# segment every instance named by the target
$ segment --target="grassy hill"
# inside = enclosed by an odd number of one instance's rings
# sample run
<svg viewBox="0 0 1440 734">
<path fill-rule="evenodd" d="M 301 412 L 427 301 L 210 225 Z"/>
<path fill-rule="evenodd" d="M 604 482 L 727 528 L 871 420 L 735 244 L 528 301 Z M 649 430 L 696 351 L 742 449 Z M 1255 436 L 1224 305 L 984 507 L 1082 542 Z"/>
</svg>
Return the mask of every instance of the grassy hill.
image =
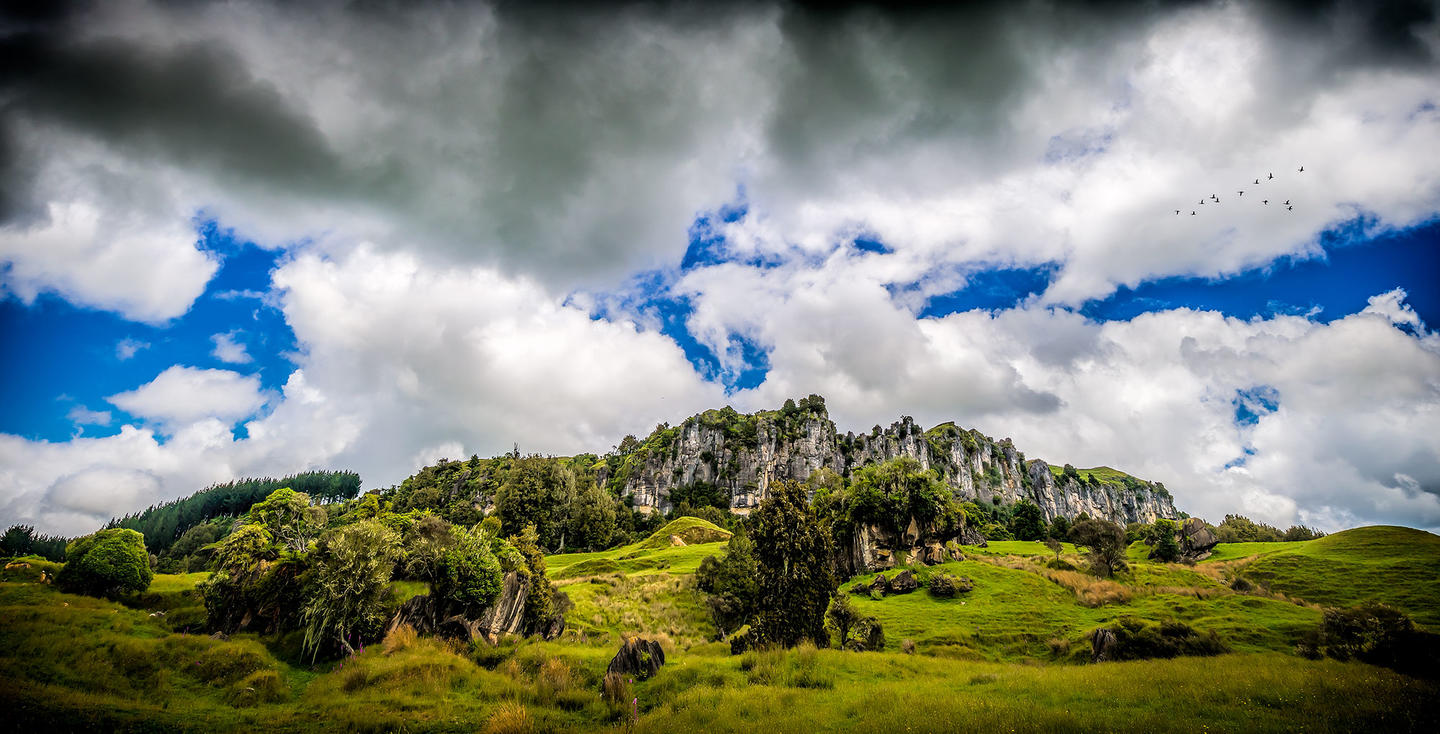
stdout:
<svg viewBox="0 0 1440 734">
<path fill-rule="evenodd" d="M 1374 526 L 1348 530 L 1314 540 L 1285 543 L 1248 543 L 1243 551 L 1256 551 L 1249 557 L 1234 558 L 1222 544 L 1217 560 L 1230 560 L 1237 573 L 1276 592 L 1326 606 L 1349 606 L 1365 601 L 1383 602 L 1408 613 L 1417 623 L 1434 631 L 1440 630 L 1440 536 L 1414 529 L 1389 526 Z"/>
<path fill-rule="evenodd" d="M 0 575 L 0 702 L 15 729 L 238 730 L 477 731 L 614 731 L 628 714 L 602 699 L 599 680 L 622 635 L 637 633 L 660 639 L 668 659 L 657 678 L 632 684 L 640 731 L 842 731 L 947 730 L 1434 731 L 1440 723 L 1434 704 L 1440 685 L 1354 662 L 1310 661 L 1293 654 L 1296 640 L 1320 618 L 1320 605 L 1375 599 L 1400 606 L 1426 625 L 1436 620 L 1440 537 L 1401 528 L 1363 528 L 1308 542 L 1220 546 L 1212 561 L 1192 566 L 1148 562 L 1135 554 L 1132 572 L 1109 581 L 1049 566 L 1054 555 L 1040 543 L 1014 541 L 963 549 L 967 558 L 932 569 L 972 578 L 974 590 L 955 599 L 936 599 L 923 590 L 879 599 L 852 595 L 857 610 L 881 619 L 888 643 L 885 653 L 802 649 L 730 656 L 727 644 L 717 642 L 692 574 L 704 557 L 723 552 L 725 530 L 688 517 L 633 545 L 601 552 L 550 556 L 549 574 L 573 602 L 565 635 L 554 641 L 508 641 L 494 648 L 396 636 L 350 660 L 310 665 L 288 655 L 283 643 L 240 634 L 227 641 L 182 632 L 201 611 L 193 588 L 204 575 L 158 576 L 149 591 L 119 603 L 63 594 L 38 581 L 36 568 Z M 1126 616 L 1155 621 L 1173 619 L 1218 636 L 1233 652 L 1219 657 L 1090 664 L 1087 632 Z M 1264 587 L 1237 594 L 1229 586 L 1238 575 Z M 424 591 L 423 584 L 395 583 L 396 599 Z M 1080 564 L 1075 548 L 1064 547 L 1063 560 Z M 848 580 L 842 588 L 873 579 L 873 573 Z M 503 728 L 523 715 L 531 726 Z M 913 641 L 915 654 L 901 652 L 905 640 Z"/>
</svg>

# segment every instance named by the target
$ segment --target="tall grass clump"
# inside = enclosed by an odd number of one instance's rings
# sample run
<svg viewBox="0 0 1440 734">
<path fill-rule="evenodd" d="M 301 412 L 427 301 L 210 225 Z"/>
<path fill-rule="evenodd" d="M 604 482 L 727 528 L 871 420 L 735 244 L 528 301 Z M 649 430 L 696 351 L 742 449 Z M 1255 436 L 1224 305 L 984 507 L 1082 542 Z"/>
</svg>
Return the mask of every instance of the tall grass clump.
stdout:
<svg viewBox="0 0 1440 734">
<path fill-rule="evenodd" d="M 499 705 L 490 716 L 483 730 L 484 734 L 529 734 L 535 730 L 533 719 L 525 706 L 516 702 L 506 702 Z"/>
</svg>

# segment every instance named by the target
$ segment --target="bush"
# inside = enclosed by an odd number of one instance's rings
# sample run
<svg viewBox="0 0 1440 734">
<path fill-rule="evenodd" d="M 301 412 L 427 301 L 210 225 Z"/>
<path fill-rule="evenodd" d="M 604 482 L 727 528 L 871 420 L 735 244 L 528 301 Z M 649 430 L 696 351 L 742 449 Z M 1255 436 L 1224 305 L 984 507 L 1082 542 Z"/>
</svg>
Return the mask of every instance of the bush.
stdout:
<svg viewBox="0 0 1440 734">
<path fill-rule="evenodd" d="M 973 584 L 970 579 L 963 577 L 959 578 L 947 573 L 936 573 L 930 577 L 928 590 L 931 595 L 940 598 L 952 598 L 958 594 L 970 592 L 973 588 Z"/>
<path fill-rule="evenodd" d="M 1202 635 L 1188 625 L 1180 622 L 1164 621 L 1158 624 L 1150 623 L 1131 617 L 1121 617 L 1109 630 L 1114 636 L 1114 640 L 1103 652 L 1103 659 L 1120 661 L 1185 656 L 1211 656 L 1228 652 L 1228 648 L 1213 631 Z"/>
<path fill-rule="evenodd" d="M 1393 669 L 1403 673 L 1432 677 L 1440 676 L 1440 636 L 1417 629 L 1406 614 L 1382 604 L 1367 603 L 1350 608 L 1325 610 L 1318 629 L 1308 634 L 1299 646 L 1299 652 L 1307 657 L 1316 658 L 1325 655 L 1341 660 L 1356 660 Z"/>
<path fill-rule="evenodd" d="M 112 528 L 74 540 L 66 548 L 67 561 L 56 577 L 56 584 L 63 590 L 87 595 L 112 597 L 129 592 L 143 592 L 148 588 L 153 576 L 143 537 L 138 531 L 120 528 Z"/>
<path fill-rule="evenodd" d="M 855 627 L 856 635 L 846 643 L 849 649 L 857 651 L 882 651 L 885 646 L 885 639 L 882 625 L 875 616 L 866 616 L 857 621 Z"/>
<path fill-rule="evenodd" d="M 1086 549 L 1086 558 L 1094 575 L 1107 579 L 1115 573 L 1127 570 L 1125 532 L 1119 525 L 1105 520 L 1088 518 L 1077 521 L 1073 526 L 1070 534 L 1072 542 Z"/>
</svg>

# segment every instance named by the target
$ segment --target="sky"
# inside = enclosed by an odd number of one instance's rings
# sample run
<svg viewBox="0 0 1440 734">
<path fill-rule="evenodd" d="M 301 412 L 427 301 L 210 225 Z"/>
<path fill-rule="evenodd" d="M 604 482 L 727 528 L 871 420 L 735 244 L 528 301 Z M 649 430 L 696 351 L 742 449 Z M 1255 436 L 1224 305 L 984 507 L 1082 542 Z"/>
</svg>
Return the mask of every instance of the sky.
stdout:
<svg viewBox="0 0 1440 734">
<path fill-rule="evenodd" d="M 366 488 L 391 486 L 436 458 L 609 450 L 623 438 L 725 404 L 750 412 L 818 392 L 843 432 L 912 416 L 926 426 L 953 419 L 1053 463 L 1115 467 L 1167 485 L 1180 509 L 1218 523 L 1227 513 L 1330 530 L 1377 522 L 1440 530 L 1440 14 L 1435 3 L 1010 3 L 811 6 L 791 3 L 406 3 L 120 2 L 22 5 L 0 16 L 0 521 L 70 535 L 216 482 L 325 468 L 359 471 Z"/>
</svg>

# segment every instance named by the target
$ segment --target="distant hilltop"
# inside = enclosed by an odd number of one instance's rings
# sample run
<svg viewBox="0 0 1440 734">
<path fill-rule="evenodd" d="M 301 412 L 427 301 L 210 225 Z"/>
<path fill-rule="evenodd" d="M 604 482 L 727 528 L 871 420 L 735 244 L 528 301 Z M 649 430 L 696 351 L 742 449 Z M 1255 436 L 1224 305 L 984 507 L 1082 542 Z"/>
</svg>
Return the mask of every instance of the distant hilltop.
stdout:
<svg viewBox="0 0 1440 734">
<path fill-rule="evenodd" d="M 804 480 L 824 468 L 845 476 L 863 465 L 907 457 L 936 472 L 960 499 L 1010 504 L 1026 498 L 1040 507 L 1048 521 L 1061 516 L 1072 519 L 1082 513 L 1124 524 L 1178 517 L 1171 496 L 1162 483 L 1145 481 L 1109 467 L 1076 470 L 1068 465 L 1056 468 L 1039 459 L 1027 460 L 1008 438 L 997 441 L 973 429 L 962 429 L 950 421 L 925 430 L 906 415 L 886 428 L 877 425 L 869 433 L 840 432 L 829 418 L 823 397 L 812 395 L 799 401 L 789 400 L 778 410 L 742 414 L 729 407 L 705 411 L 674 426 L 661 425 L 642 441 L 629 436 L 596 467 L 598 479 L 643 510 L 668 512 L 676 502 L 671 497 L 718 493 L 729 497 L 730 510 L 744 514 L 761 503 L 772 481 Z"/>
</svg>

